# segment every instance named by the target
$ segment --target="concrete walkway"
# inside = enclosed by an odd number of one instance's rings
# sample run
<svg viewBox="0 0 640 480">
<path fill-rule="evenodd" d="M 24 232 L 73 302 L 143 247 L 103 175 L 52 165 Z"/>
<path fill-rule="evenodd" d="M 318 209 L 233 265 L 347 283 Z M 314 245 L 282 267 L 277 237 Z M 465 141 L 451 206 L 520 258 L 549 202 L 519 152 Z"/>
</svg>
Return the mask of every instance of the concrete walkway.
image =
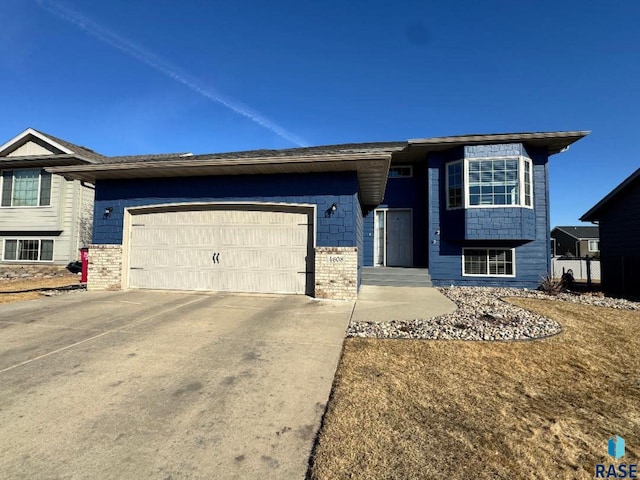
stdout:
<svg viewBox="0 0 640 480">
<path fill-rule="evenodd" d="M 456 308 L 455 304 L 433 287 L 400 287 L 384 286 L 362 285 L 356 303 L 352 321 L 384 322 L 394 320 L 410 320 L 420 318 L 429 318 L 453 312 Z"/>
</svg>

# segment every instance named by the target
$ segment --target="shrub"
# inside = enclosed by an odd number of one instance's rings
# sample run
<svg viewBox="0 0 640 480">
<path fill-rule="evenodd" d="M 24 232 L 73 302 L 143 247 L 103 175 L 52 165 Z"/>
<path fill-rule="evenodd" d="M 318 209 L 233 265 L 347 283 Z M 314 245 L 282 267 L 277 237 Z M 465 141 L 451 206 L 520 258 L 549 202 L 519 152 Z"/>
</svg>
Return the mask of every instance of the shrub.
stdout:
<svg viewBox="0 0 640 480">
<path fill-rule="evenodd" d="M 538 288 L 545 293 L 549 295 L 557 295 L 563 292 L 565 288 L 565 286 L 562 279 L 551 276 L 553 275 L 547 275 L 543 277 L 540 284 Z"/>
</svg>

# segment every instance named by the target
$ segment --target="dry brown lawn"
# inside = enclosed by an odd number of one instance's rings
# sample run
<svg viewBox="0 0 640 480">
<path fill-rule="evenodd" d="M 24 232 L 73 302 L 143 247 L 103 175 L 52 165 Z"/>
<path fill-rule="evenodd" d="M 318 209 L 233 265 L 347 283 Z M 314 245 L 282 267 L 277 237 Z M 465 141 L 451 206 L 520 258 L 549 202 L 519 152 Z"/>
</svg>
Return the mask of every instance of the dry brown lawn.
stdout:
<svg viewBox="0 0 640 480">
<path fill-rule="evenodd" d="M 0 292 L 17 292 L 39 288 L 52 288 L 64 286 L 75 285 L 79 284 L 79 277 L 75 275 L 65 275 L 65 276 L 50 278 L 33 278 L 21 280 L 0 280 Z M 43 296 L 37 292 L 11 293 L 0 293 L 0 304 L 39 298 Z"/>
<path fill-rule="evenodd" d="M 511 302 L 556 320 L 564 326 L 564 333 L 548 339 L 524 342 L 486 342 L 347 339 L 324 422 L 313 457 L 309 477 L 320 480 L 357 479 L 415 479 L 426 478 L 491 479 L 497 478 L 558 479 L 594 478 L 596 462 L 611 463 L 606 451 L 606 440 L 616 434 L 626 439 L 628 453 L 620 461 L 640 464 L 640 313 L 551 301 L 517 298 Z"/>
</svg>

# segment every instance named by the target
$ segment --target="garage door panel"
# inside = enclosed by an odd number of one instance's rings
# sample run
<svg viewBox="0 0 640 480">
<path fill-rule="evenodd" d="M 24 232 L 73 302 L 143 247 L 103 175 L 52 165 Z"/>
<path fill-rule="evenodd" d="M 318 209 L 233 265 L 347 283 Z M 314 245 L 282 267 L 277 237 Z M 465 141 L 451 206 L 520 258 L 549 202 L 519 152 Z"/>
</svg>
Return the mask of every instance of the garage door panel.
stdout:
<svg viewBox="0 0 640 480">
<path fill-rule="evenodd" d="M 213 254 L 210 248 L 204 249 L 206 250 L 195 248 L 177 248 L 174 252 L 174 260 L 173 264 L 175 267 L 192 268 L 204 268 L 209 269 L 213 263 Z"/>
<path fill-rule="evenodd" d="M 136 225 L 132 227 L 131 241 L 131 245 L 137 247 L 143 247 L 147 245 L 161 246 L 164 245 L 168 246 L 172 244 L 173 233 L 169 229 L 157 228 L 145 225 Z"/>
<path fill-rule="evenodd" d="M 306 293 L 308 272 L 312 266 L 310 215 L 296 212 L 236 209 L 238 210 L 204 210 L 156 212 L 134 215 L 131 222 L 129 262 L 131 269 L 129 277 L 129 286 L 135 288 L 147 288 L 286 293 Z"/>
<path fill-rule="evenodd" d="M 149 247 L 139 249 L 134 259 L 131 263 L 131 268 L 145 268 L 152 267 L 156 268 L 171 267 L 175 264 L 174 253 L 173 251 L 166 248 Z"/>
<path fill-rule="evenodd" d="M 250 228 L 244 227 L 233 229 L 227 226 L 221 227 L 219 242 L 212 242 L 212 246 L 216 244 L 225 247 L 235 248 L 244 246 L 249 247 L 254 246 L 263 248 L 264 246 L 281 247 L 293 247 L 298 246 L 306 248 L 307 238 L 306 227 L 300 231 L 294 231 L 291 227 L 285 228 L 264 226 L 261 228 Z"/>
<path fill-rule="evenodd" d="M 186 246 L 205 247 L 212 248 L 217 243 L 216 234 L 218 232 L 212 231 L 211 227 L 183 225 L 175 233 L 175 246 Z"/>
<path fill-rule="evenodd" d="M 305 293 L 305 274 L 299 274 L 297 278 L 287 272 L 279 273 L 268 270 L 259 271 L 235 270 L 229 270 L 223 277 L 221 275 L 218 289 L 221 291 L 236 291 L 260 293 L 260 292 L 279 293 Z"/>
<path fill-rule="evenodd" d="M 218 257 L 220 269 L 225 270 L 246 270 L 250 273 L 255 270 L 276 270 L 286 272 L 294 272 L 296 267 L 305 265 L 307 254 L 306 249 L 289 250 L 287 253 L 270 251 L 266 249 L 248 248 L 237 248 L 228 250 L 221 249 Z"/>
</svg>

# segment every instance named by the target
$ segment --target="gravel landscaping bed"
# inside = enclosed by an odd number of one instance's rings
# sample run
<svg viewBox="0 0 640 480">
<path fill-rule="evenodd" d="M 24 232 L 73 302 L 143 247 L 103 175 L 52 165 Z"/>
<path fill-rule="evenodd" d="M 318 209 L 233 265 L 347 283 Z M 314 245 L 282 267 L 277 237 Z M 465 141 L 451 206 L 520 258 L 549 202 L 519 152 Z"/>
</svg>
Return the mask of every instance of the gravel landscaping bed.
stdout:
<svg viewBox="0 0 640 480">
<path fill-rule="evenodd" d="M 347 336 L 354 337 L 471 340 L 524 340 L 547 337 L 559 333 L 562 327 L 556 322 L 501 300 L 506 297 L 520 297 L 555 300 L 627 310 L 640 310 L 640 303 L 593 294 L 562 293 L 554 296 L 548 295 L 540 291 L 522 289 L 477 287 L 449 287 L 437 289 L 454 302 L 458 308 L 453 313 L 427 319 L 397 320 L 386 322 L 352 322 L 347 329 Z"/>
</svg>

